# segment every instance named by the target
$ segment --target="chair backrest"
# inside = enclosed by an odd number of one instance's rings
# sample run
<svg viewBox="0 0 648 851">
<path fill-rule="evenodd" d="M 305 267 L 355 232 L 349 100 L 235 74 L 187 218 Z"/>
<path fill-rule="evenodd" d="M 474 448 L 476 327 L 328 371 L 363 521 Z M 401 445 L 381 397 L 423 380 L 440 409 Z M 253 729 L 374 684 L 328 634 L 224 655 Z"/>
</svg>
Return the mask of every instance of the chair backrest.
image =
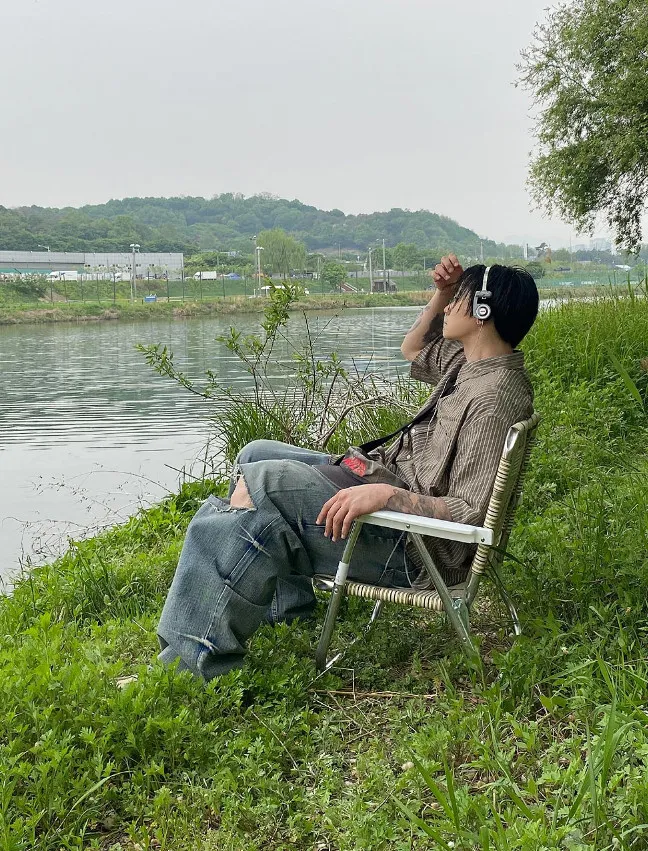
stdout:
<svg viewBox="0 0 648 851">
<path fill-rule="evenodd" d="M 536 412 L 528 419 L 514 424 L 509 430 L 498 467 L 494 485 L 485 520 L 483 526 L 493 530 L 493 547 L 479 545 L 471 566 L 471 573 L 476 574 L 483 574 L 491 564 L 496 568 L 503 559 L 513 523 L 515 511 L 521 500 L 523 482 L 537 428 L 541 416 Z"/>
</svg>

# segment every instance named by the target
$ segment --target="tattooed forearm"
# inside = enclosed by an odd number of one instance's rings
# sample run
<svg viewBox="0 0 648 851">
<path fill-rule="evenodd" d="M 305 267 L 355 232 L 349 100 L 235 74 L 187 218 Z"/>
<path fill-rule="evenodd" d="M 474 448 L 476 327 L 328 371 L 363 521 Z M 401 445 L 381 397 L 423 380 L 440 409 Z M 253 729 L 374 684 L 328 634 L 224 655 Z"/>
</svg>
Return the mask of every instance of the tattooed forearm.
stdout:
<svg viewBox="0 0 648 851">
<path fill-rule="evenodd" d="M 452 517 L 443 498 L 427 496 L 394 487 L 385 507 L 390 510 L 451 521 Z"/>
<path fill-rule="evenodd" d="M 440 293 L 438 290 L 422 311 L 406 335 L 401 348 L 403 355 L 410 361 L 414 360 L 429 339 L 442 333 L 442 327 L 444 310 L 450 300 L 447 292 Z"/>
<path fill-rule="evenodd" d="M 409 330 L 410 332 L 415 330 L 421 323 L 423 319 L 423 315 L 424 311 L 422 311 L 418 316 L 413 324 Z"/>
<path fill-rule="evenodd" d="M 425 306 L 420 312 L 415 321 L 409 330 L 408 334 L 412 332 L 420 326 L 423 321 L 427 321 L 429 322 L 431 318 L 429 309 L 431 302 L 428 302 Z"/>
</svg>

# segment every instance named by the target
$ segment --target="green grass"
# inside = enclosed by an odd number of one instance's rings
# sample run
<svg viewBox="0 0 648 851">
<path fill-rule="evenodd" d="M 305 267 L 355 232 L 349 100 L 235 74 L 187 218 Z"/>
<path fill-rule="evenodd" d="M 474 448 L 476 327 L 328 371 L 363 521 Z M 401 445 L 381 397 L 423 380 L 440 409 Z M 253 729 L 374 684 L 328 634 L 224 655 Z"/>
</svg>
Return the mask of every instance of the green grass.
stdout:
<svg viewBox="0 0 648 851">
<path fill-rule="evenodd" d="M 370 642 L 357 648 L 335 673 L 316 678 L 312 656 L 323 608 L 313 622 L 259 630 L 244 668 L 207 685 L 155 665 L 155 623 L 176 564 L 185 527 L 199 503 L 219 483 L 198 483 L 96 539 L 74 543 L 65 557 L 26 576 L 0 607 L 0 851 L 78 849 L 167 849 L 177 851 L 454 848 L 535 851 L 542 849 L 645 849 L 648 832 L 648 621 L 648 472 L 646 399 L 648 388 L 648 304 L 645 300 L 608 298 L 591 304 L 568 304 L 542 314 L 525 347 L 543 420 L 510 548 L 517 561 L 508 561 L 506 574 L 524 619 L 524 636 L 512 644 L 501 609 L 487 598 L 473 617 L 485 663 L 481 673 L 468 668 L 442 620 L 389 608 Z M 369 604 L 351 599 L 341 631 L 348 635 L 368 615 Z M 139 680 L 120 689 L 115 681 L 135 673 Z"/>
<path fill-rule="evenodd" d="M 168 301 L 164 298 L 155 303 L 132 303 L 122 298 L 113 305 L 111 301 L 61 302 L 0 302 L 0 325 L 13 324 L 35 324 L 70 321 L 115 320 L 132 321 L 171 317 L 175 319 L 248 313 L 261 313 L 267 306 L 267 298 L 252 299 L 239 296 L 207 299 L 203 301 L 186 299 L 183 303 L 180 299 Z M 349 308 L 424 305 L 431 293 L 411 292 L 390 294 L 333 294 L 322 296 L 308 296 L 291 306 L 291 310 L 339 310 Z"/>
<path fill-rule="evenodd" d="M 267 298 L 249 298 L 242 294 L 239 286 L 228 286 L 227 295 L 223 297 L 219 282 L 205 282 L 219 287 L 204 288 L 202 299 L 194 281 L 187 283 L 183 297 L 180 282 L 173 281 L 168 302 L 165 282 L 157 282 L 158 301 L 154 303 L 129 302 L 127 285 L 119 284 L 114 304 L 112 290 L 101 291 L 109 286 L 107 281 L 100 285 L 99 298 L 93 282 L 89 282 L 82 299 L 79 284 L 69 283 L 66 293 L 54 291 L 54 300 L 50 301 L 47 287 L 40 297 L 33 293 L 29 297 L 8 284 L 0 284 L 0 325 L 109 320 L 136 321 L 171 317 L 175 319 L 248 313 L 261 313 L 267 306 Z M 426 281 L 405 278 L 397 293 L 334 293 L 322 294 L 313 289 L 309 295 L 291 305 L 290 309 L 298 311 L 323 310 L 337 311 L 349 308 L 356 308 L 424 305 L 431 296 L 431 291 L 419 289 Z M 626 292 L 626 285 L 611 286 L 579 287 L 558 286 L 553 280 L 540 281 L 539 290 L 542 298 L 576 299 L 609 293 L 620 294 Z"/>
</svg>

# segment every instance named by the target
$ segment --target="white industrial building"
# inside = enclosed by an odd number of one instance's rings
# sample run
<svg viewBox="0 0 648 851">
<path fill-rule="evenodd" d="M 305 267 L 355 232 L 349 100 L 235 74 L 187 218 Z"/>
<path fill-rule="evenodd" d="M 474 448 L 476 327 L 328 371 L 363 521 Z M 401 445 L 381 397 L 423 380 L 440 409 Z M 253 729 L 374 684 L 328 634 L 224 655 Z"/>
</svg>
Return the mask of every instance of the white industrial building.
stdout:
<svg viewBox="0 0 648 851">
<path fill-rule="evenodd" d="M 33 274 L 47 275 L 52 272 L 63 271 L 75 271 L 93 278 L 110 278 L 115 274 L 128 271 L 132 274 L 132 252 L 66 252 L 44 251 L 0 251 L 0 275 Z M 149 252 L 136 252 L 136 272 L 139 279 L 167 274 L 172 278 L 181 277 L 184 267 L 183 253 Z"/>
</svg>

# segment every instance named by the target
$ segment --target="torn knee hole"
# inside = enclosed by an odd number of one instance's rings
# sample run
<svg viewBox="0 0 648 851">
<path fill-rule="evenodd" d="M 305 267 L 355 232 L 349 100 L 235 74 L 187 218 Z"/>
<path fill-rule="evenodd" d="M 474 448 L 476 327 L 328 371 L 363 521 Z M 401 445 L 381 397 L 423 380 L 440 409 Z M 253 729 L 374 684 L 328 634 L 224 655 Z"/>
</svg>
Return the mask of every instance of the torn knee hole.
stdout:
<svg viewBox="0 0 648 851">
<path fill-rule="evenodd" d="M 256 507 L 253 502 L 250 495 L 243 475 L 240 475 L 230 499 L 230 507 L 234 510 L 254 510 Z"/>
</svg>

